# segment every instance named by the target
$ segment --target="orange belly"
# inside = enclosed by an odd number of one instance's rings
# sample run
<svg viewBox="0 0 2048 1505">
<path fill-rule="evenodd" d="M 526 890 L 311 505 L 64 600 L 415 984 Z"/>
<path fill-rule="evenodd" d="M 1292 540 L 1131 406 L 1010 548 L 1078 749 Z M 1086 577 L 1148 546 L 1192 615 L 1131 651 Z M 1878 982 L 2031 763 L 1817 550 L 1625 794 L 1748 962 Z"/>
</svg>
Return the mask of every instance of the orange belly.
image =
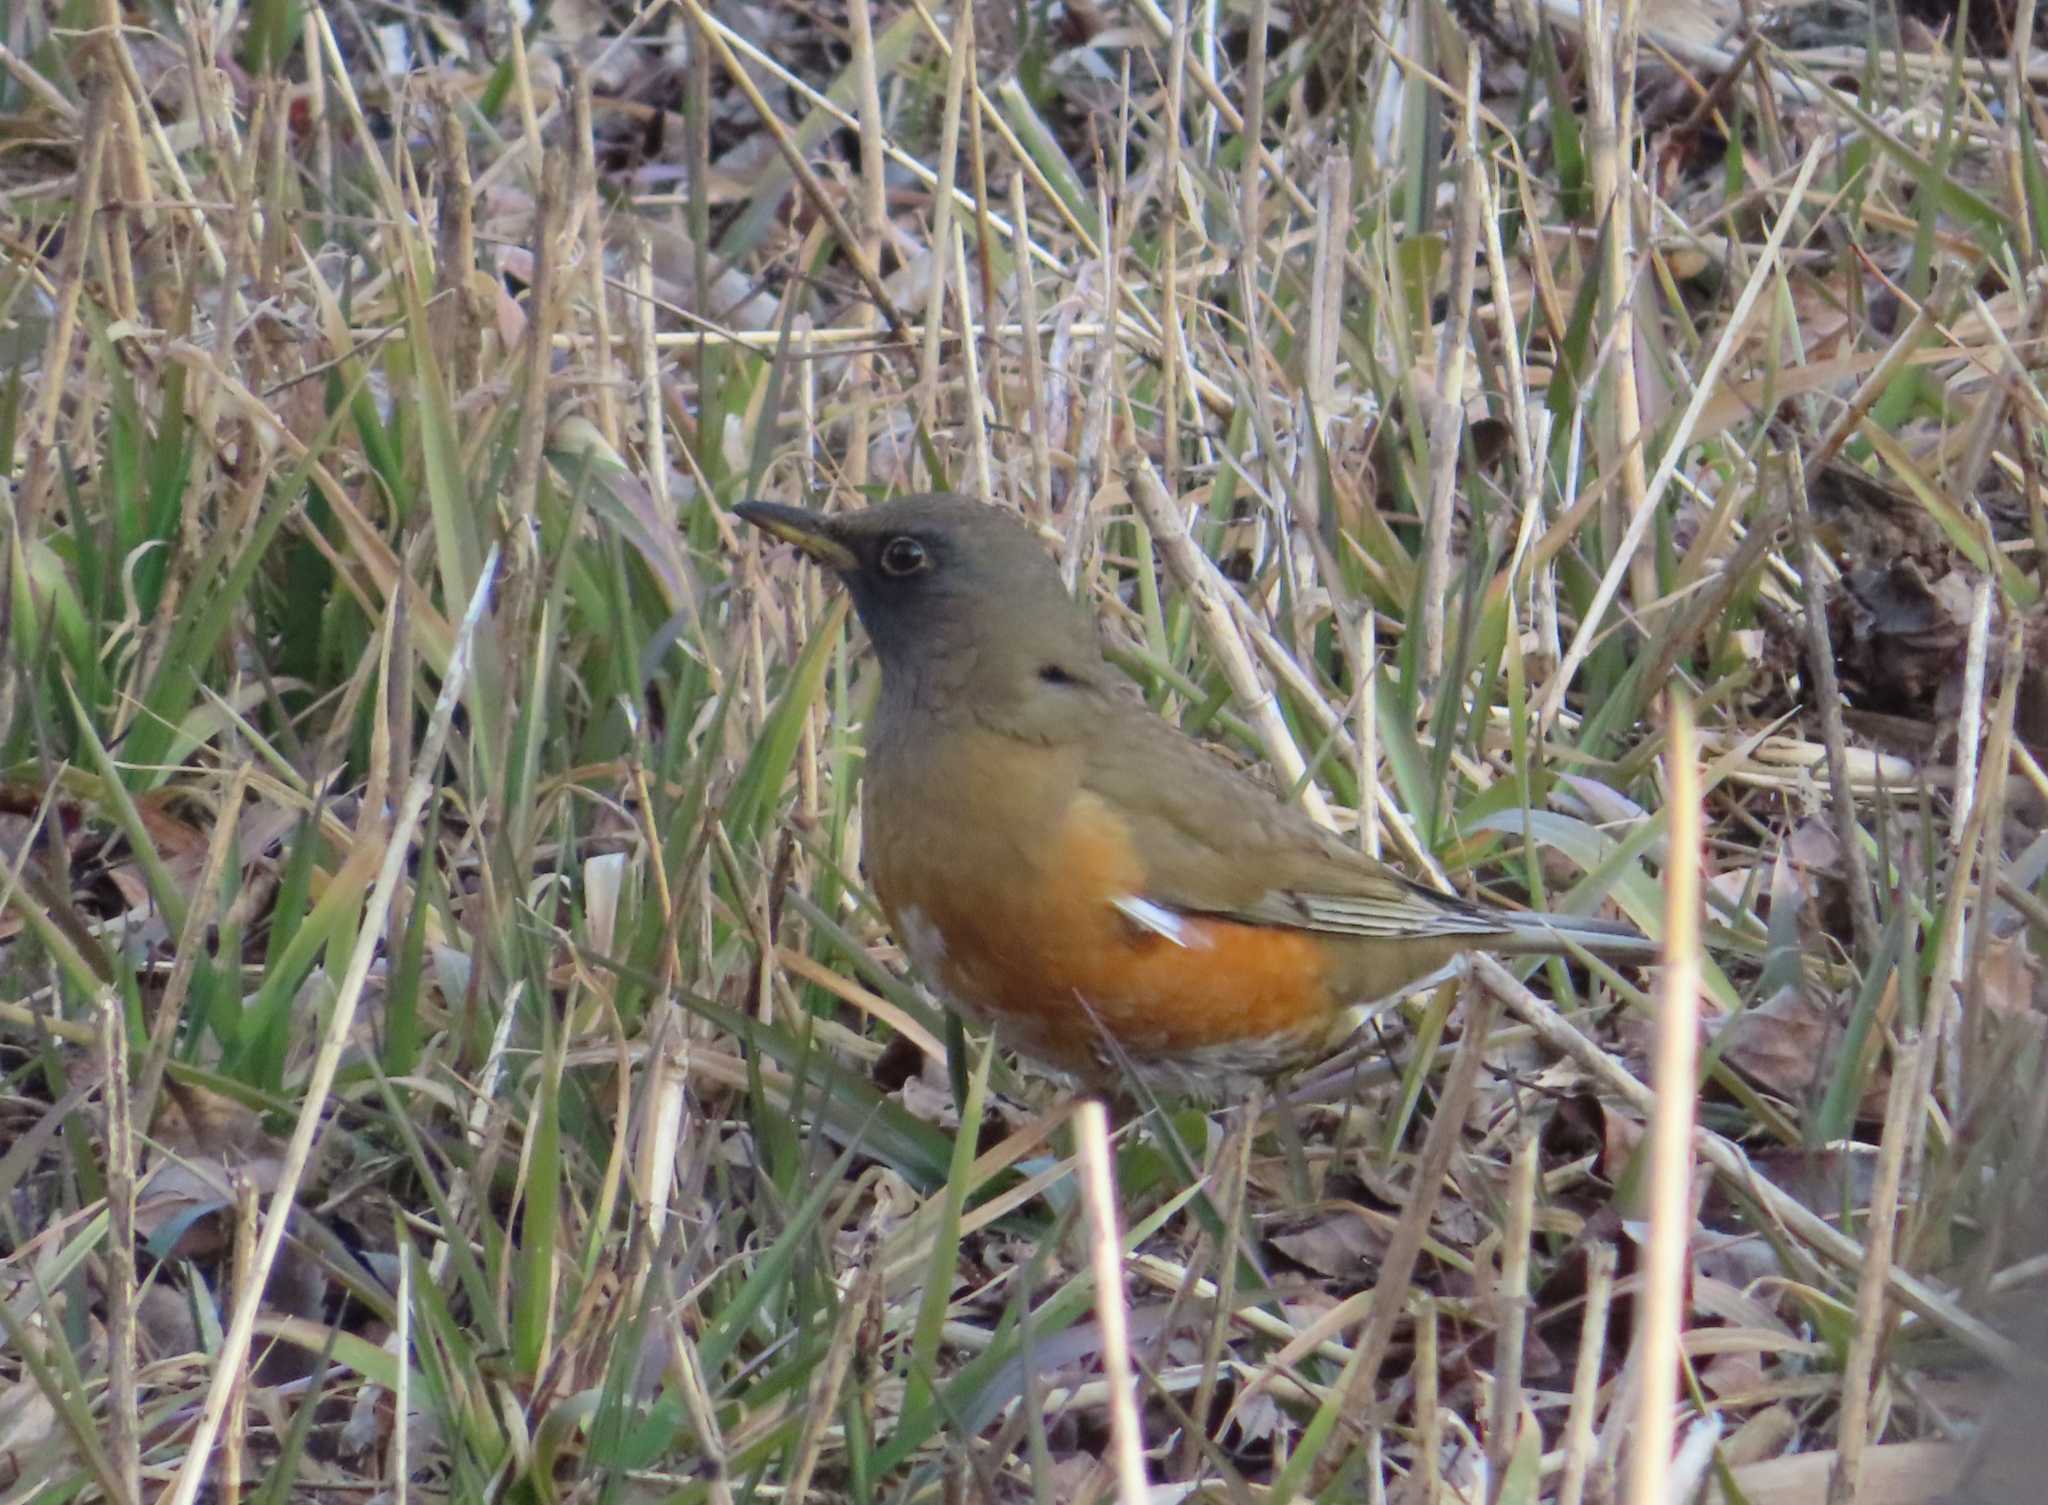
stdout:
<svg viewBox="0 0 2048 1505">
<path fill-rule="evenodd" d="M 968 1013 L 988 1020 L 1008 1044 L 1055 1067 L 1088 1077 L 1116 1071 L 1121 1057 L 1148 1075 L 1161 1068 L 1255 1076 L 1294 1063 L 1322 1048 L 1338 1015 L 1324 943 L 1307 932 L 1191 915 L 1181 915 L 1174 938 L 1137 924 L 1115 907 L 1118 897 L 1144 895 L 1144 875 L 1121 822 L 1091 794 L 1072 800 L 1058 829 L 1023 871 L 974 873 L 906 863 L 912 873 L 936 876 L 936 881 L 905 881 L 909 874 L 876 872 L 877 885 L 899 937 L 920 971 Z"/>
</svg>

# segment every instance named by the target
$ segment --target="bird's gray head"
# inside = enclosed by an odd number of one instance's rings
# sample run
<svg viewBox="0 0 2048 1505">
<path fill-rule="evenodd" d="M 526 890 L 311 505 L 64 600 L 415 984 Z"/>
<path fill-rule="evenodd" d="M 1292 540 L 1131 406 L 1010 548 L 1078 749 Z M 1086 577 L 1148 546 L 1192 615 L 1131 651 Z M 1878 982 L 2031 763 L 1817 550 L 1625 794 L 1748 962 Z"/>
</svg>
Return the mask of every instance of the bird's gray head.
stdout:
<svg viewBox="0 0 2048 1505">
<path fill-rule="evenodd" d="M 865 510 L 830 516 L 761 502 L 747 502 L 735 509 L 741 517 L 802 549 L 843 579 L 881 660 L 888 697 L 927 705 L 1022 693 L 1027 684 L 1084 684 L 1097 682 L 1103 662 L 1093 617 L 1068 594 L 1052 561 L 1033 532 L 1016 515 L 957 496 L 934 494 L 899 498 Z"/>
</svg>

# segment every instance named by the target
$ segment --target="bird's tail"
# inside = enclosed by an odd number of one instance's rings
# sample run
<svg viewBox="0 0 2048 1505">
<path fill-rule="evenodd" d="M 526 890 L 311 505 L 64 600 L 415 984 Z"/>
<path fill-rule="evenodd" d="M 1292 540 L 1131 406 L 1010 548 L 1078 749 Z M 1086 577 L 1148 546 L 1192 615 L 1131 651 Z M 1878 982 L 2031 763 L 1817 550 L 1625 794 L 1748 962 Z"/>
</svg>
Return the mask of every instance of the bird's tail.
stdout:
<svg viewBox="0 0 2048 1505">
<path fill-rule="evenodd" d="M 1503 954 L 1567 954 L 1576 946 L 1599 955 L 1616 958 L 1655 956 L 1662 946 L 1627 923 L 1544 912 L 1526 911 L 1507 914 L 1505 943 L 1493 948 Z"/>
</svg>

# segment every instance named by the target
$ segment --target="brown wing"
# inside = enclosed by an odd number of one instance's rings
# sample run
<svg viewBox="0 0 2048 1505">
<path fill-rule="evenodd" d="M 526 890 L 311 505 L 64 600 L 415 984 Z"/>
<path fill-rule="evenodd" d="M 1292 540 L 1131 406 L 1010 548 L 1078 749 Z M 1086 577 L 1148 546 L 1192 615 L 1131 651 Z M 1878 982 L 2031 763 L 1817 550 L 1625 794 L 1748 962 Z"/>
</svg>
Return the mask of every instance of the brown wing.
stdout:
<svg viewBox="0 0 2048 1505">
<path fill-rule="evenodd" d="M 1124 816 L 1145 866 L 1147 893 L 1137 897 L 1169 908 L 1259 923 L 1364 937 L 1505 933 L 1511 926 L 1505 918 L 1433 892 L 1350 848 L 1260 784 L 1141 708 L 1120 701 L 1108 706 L 1089 739 L 1081 782 Z"/>
</svg>

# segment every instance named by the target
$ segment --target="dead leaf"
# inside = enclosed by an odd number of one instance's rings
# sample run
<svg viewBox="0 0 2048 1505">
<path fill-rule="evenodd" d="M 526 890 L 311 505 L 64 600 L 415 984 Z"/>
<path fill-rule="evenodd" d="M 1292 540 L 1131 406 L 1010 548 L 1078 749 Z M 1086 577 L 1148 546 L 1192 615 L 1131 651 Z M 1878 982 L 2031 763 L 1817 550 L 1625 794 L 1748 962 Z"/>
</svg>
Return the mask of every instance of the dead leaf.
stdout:
<svg viewBox="0 0 2048 1505">
<path fill-rule="evenodd" d="M 1269 1236 L 1268 1241 L 1277 1250 L 1305 1268 L 1325 1278 L 1356 1281 L 1364 1277 L 1384 1253 L 1387 1241 L 1371 1224 L 1363 1209 L 1343 1205 Z"/>
<path fill-rule="evenodd" d="M 1846 1037 L 1841 1009 L 1820 1002 L 1808 988 L 1784 987 L 1768 999 L 1729 1021 L 1724 1032 L 1726 1061 L 1771 1092 L 1798 1102 L 1824 1089 L 1836 1069 Z M 1867 1116 L 1881 1113 L 1889 1082 L 1889 1071 L 1880 1063 L 1864 1076 L 1859 1111 Z"/>
<path fill-rule="evenodd" d="M 1701 1384 L 1708 1393 L 1718 1398 L 1752 1393 L 1761 1387 L 1769 1372 L 1762 1353 L 1754 1348 L 1743 1351 L 1717 1354 L 1697 1368 Z"/>
<path fill-rule="evenodd" d="M 192 1310 L 194 1301 L 212 1301 L 224 1312 L 233 1296 L 227 1261 L 233 1245 L 237 1199 L 243 1186 L 252 1187 L 260 1198 L 275 1191 L 281 1180 L 284 1147 L 264 1130 L 257 1114 L 232 1099 L 168 1077 L 152 1129 L 152 1142 L 160 1148 L 141 1176 L 135 1211 L 135 1229 L 156 1272 L 141 1312 L 141 1328 L 159 1358 L 195 1351 L 200 1341 Z M 299 1232 L 278 1251 L 263 1290 L 262 1308 L 270 1313 L 317 1320 L 323 1312 L 328 1286 L 326 1270 L 302 1245 L 309 1215 L 294 1208 L 291 1226 Z M 271 1345 L 257 1358 L 253 1372 L 259 1385 L 281 1384 L 309 1373 L 315 1358 L 289 1346 Z M 170 1272 L 189 1267 L 204 1280 L 204 1286 L 180 1290 Z"/>
<path fill-rule="evenodd" d="M 1971 981 L 1975 996 L 1993 1013 L 2003 1016 L 2023 1015 L 2041 1007 L 2040 988 L 2041 969 L 2022 932 L 2005 938 L 1989 940 L 1984 947 L 1981 962 L 1972 972 Z"/>
<path fill-rule="evenodd" d="M 1950 573 L 1933 582 L 1911 557 L 1899 556 L 1844 571 L 1842 592 L 1829 605 L 1830 628 L 1845 689 L 1860 707 L 1899 714 L 1933 715 L 1942 690 L 1960 685 L 1959 670 L 1971 612 L 1970 585 L 1960 574 Z"/>
<path fill-rule="evenodd" d="M 1853 1144 L 1835 1146 L 1822 1150 L 1762 1150 L 1752 1153 L 1752 1163 L 1760 1173 L 1818 1217 L 1838 1221 L 1846 1205 L 1852 1212 L 1867 1207 L 1875 1182 L 1877 1146 Z"/>
</svg>

